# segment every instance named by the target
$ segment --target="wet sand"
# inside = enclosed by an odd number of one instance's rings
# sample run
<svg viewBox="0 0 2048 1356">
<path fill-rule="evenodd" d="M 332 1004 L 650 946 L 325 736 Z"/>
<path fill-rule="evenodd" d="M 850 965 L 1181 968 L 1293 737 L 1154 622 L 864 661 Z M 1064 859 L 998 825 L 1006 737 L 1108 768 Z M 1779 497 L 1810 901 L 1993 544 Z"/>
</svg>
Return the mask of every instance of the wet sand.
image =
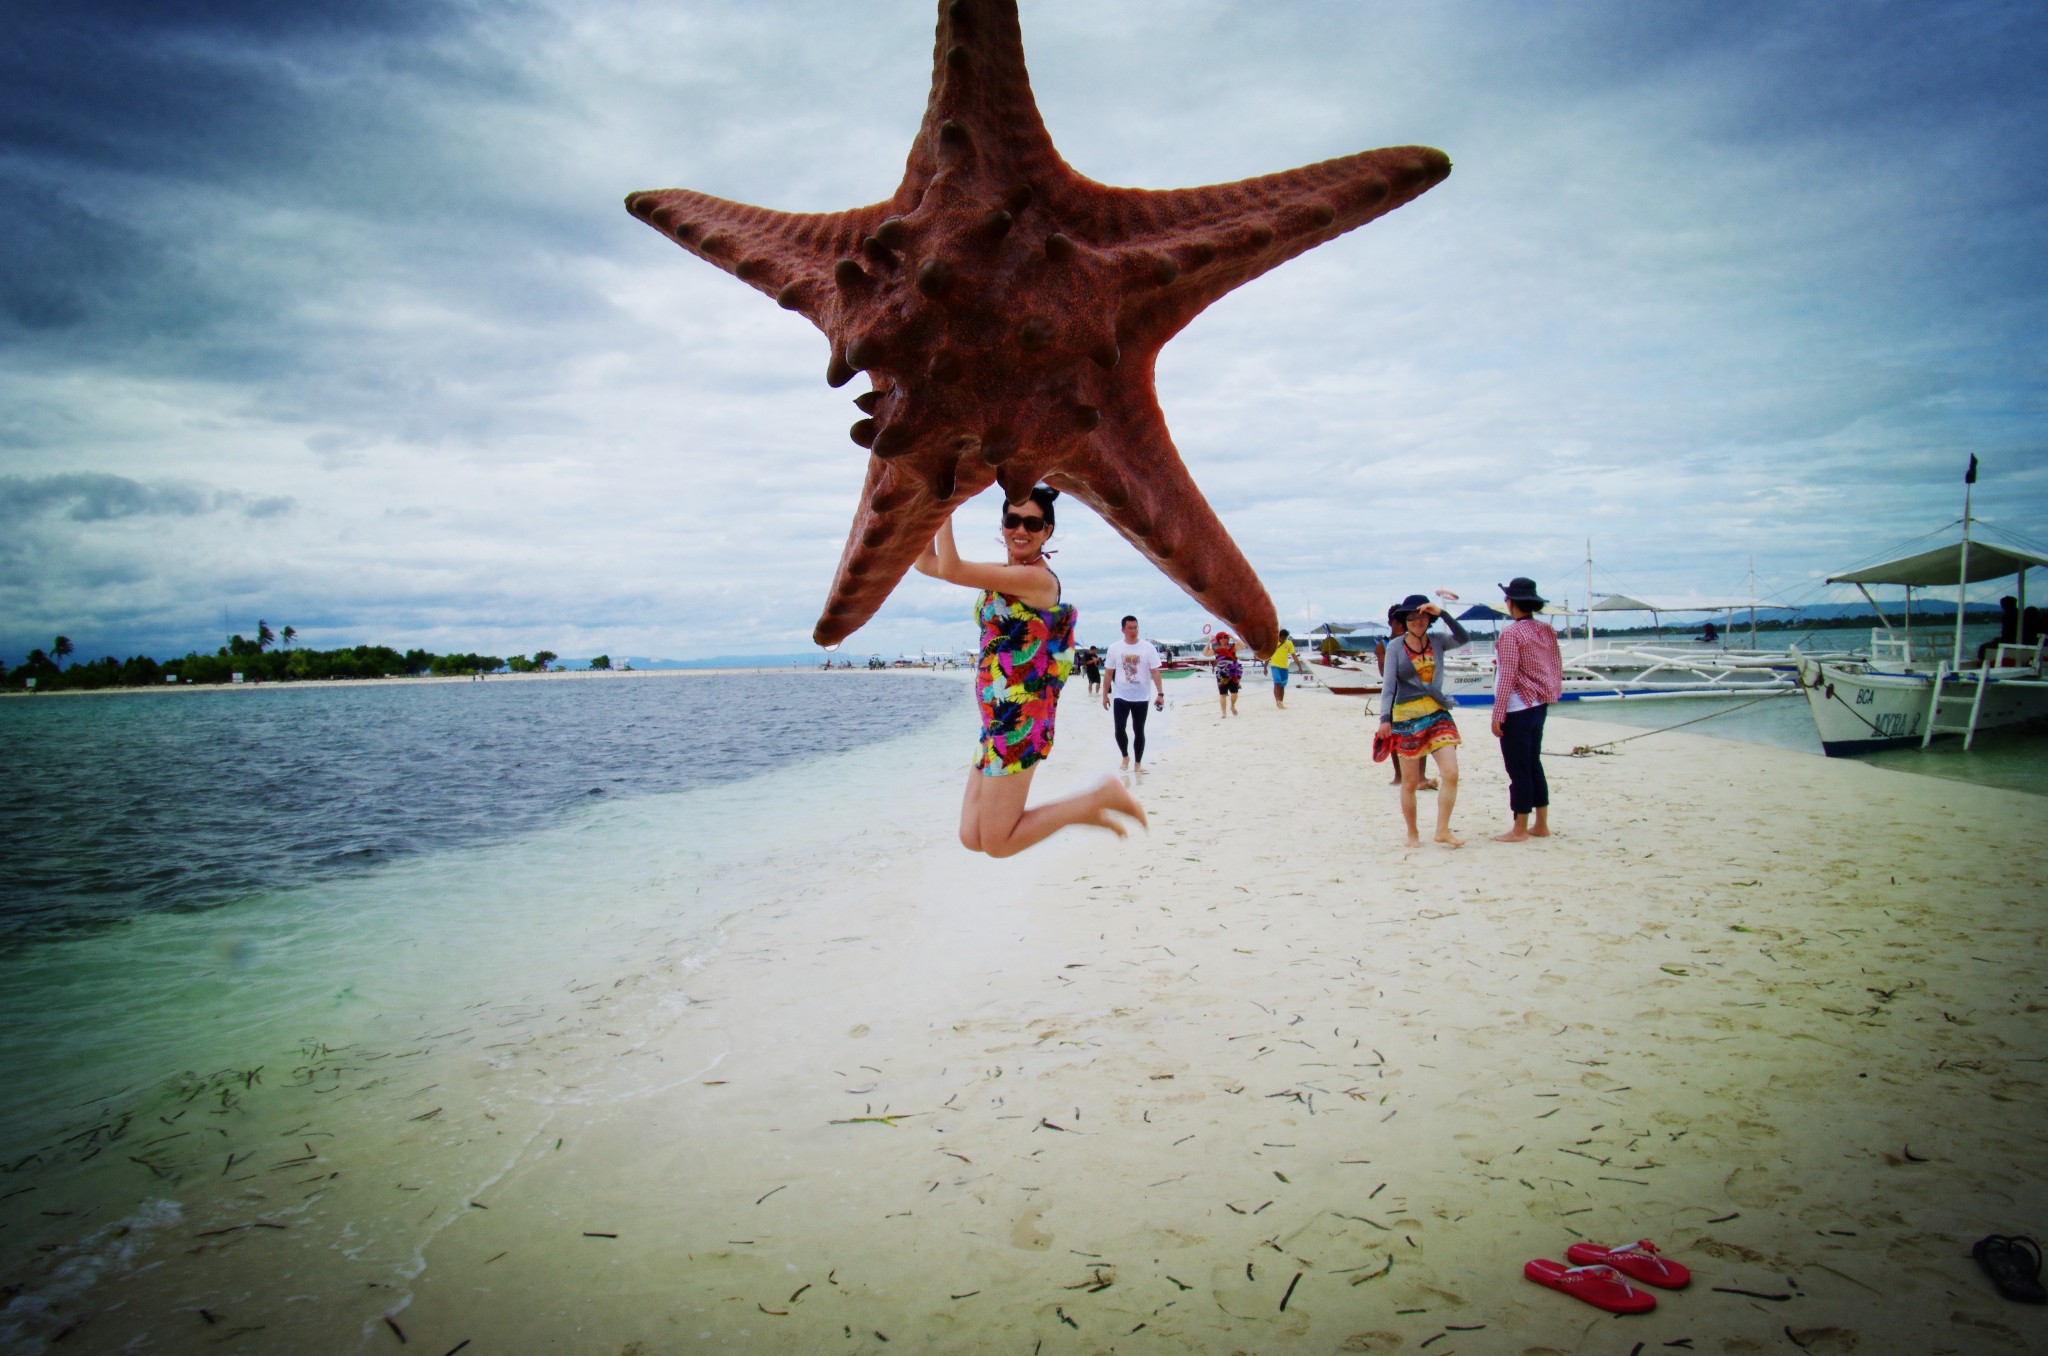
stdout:
<svg viewBox="0 0 2048 1356">
<path fill-rule="evenodd" d="M 1624 1352 L 1630 1350 L 2019 1351 L 2048 1345 L 2048 1312 L 2000 1300 L 1967 1255 L 1979 1235 L 2048 1231 L 2043 1126 L 2043 799 L 1686 735 L 1659 735 L 1578 759 L 1568 749 L 1641 732 L 1557 719 L 1548 733 L 1555 839 L 1504 847 L 1505 788 L 1493 742 L 1469 710 L 1459 850 L 1406 849 L 1384 767 L 1365 763 L 1366 707 L 1308 690 L 1278 713 L 1258 683 L 1229 722 L 1194 681 L 1177 681 L 1141 793 L 1154 821 L 1144 838 L 1073 835 L 1009 863 L 970 858 L 949 839 L 956 775 L 921 791 L 880 856 L 837 871 L 829 855 L 763 865 L 758 906 L 728 922 L 725 946 L 699 970 L 667 964 L 652 939 L 622 950 L 620 972 L 489 1017 L 512 1034 L 491 1049 L 457 1042 L 414 1122 L 375 1154 L 277 1136 L 292 1173 L 346 1175 L 286 1216 L 272 1199 L 186 1208 L 134 1262 L 108 1266 L 63 1350 L 198 1350 L 239 1329 L 246 1349 L 396 1350 L 633 1353 L 704 1350 Z M 1523 1261 L 1647 1237 L 1695 1273 L 1648 1317 L 1614 1318 L 1521 1279 Z M 1041 796 L 1113 768 L 1106 718 L 1075 685 Z M 417 1207 L 436 1219 L 413 1255 L 351 1251 L 351 1216 Z M 314 1079 L 356 1086 L 363 1052 L 313 1053 Z M 431 1211 L 411 1178 L 446 1166 Z"/>
</svg>

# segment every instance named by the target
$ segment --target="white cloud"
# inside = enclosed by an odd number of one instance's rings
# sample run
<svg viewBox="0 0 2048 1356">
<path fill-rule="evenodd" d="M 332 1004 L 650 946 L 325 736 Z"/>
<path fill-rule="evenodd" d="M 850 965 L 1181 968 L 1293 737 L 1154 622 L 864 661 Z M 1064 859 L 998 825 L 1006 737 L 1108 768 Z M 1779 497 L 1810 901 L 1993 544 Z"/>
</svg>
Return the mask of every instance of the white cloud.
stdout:
<svg viewBox="0 0 2048 1356">
<path fill-rule="evenodd" d="M 61 628 L 87 649 L 213 645 L 221 628 L 291 620 L 315 642 L 684 655 L 802 648 L 841 548 L 862 469 L 848 396 L 822 384 L 826 344 L 806 323 L 664 242 L 621 210 L 626 191 L 678 185 L 797 211 L 875 202 L 894 188 L 927 91 L 931 5 L 693 3 L 409 11 L 406 30 L 104 35 L 150 81 L 130 121 L 76 90 L 36 108 L 0 182 L 0 212 L 38 252 L 0 303 L 1 485 L 102 476 L 107 514 L 37 511 L 0 554 L 0 646 L 36 645 Z M 1085 175 L 1153 187 L 1228 179 L 1382 144 L 1438 144 L 1457 167 L 1430 195 L 1226 297 L 1165 349 L 1160 399 L 1185 457 L 1284 614 L 1371 616 L 1414 587 L 1480 588 L 1519 572 L 1576 593 L 1585 539 L 1618 588 L 1664 594 L 1731 591 L 1755 554 L 1762 587 L 1811 594 L 1812 575 L 1952 518 L 1963 461 L 1976 450 L 2005 523 L 2036 532 L 2048 494 L 2042 411 L 2041 35 L 1994 8 L 1660 6 L 1655 24 L 1634 7 L 1037 0 L 1023 14 L 1036 91 L 1057 143 Z M 1165 632 L 1199 630 L 1192 603 L 1078 504 L 1068 509 L 1057 565 L 1088 622 L 1137 610 Z M 967 644 L 963 596 L 913 576 L 848 650 Z M 977 502 L 960 520 L 971 550 L 994 508 Z M 166 516 L 182 484 L 212 507 Z M 148 534 L 114 506 L 156 503 Z"/>
</svg>

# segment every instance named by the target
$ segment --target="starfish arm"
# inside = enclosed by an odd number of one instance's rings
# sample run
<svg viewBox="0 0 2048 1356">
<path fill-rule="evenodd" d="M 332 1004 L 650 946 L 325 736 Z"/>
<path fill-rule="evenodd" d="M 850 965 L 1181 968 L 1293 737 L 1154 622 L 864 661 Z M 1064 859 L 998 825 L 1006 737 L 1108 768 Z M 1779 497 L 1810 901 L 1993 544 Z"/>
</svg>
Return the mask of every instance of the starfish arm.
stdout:
<svg viewBox="0 0 2048 1356">
<path fill-rule="evenodd" d="M 1010 180 L 995 187 L 1011 201 L 1018 210 L 1030 199 L 1032 182 L 1073 176 L 1043 124 L 1029 81 L 1016 0 L 939 0 L 931 92 L 919 132 L 912 145 L 897 200 L 901 211 L 914 208 L 930 185 L 947 172 L 978 163 Z"/>
<path fill-rule="evenodd" d="M 812 639 L 821 646 L 834 646 L 867 622 L 884 603 L 957 505 L 987 487 L 994 475 L 985 469 L 957 480 L 949 471 L 943 496 L 921 478 L 909 462 L 870 457 L 857 512 Z"/>
<path fill-rule="evenodd" d="M 1231 183 L 1176 190 L 1117 189 L 1092 184 L 1059 207 L 1063 215 L 1115 257 L 1125 282 L 1119 328 L 1140 346 L 1159 346 L 1219 297 L 1308 250 L 1405 205 L 1448 177 L 1451 162 L 1439 150 L 1413 146 L 1374 150 Z"/>
<path fill-rule="evenodd" d="M 668 189 L 631 193 L 625 200 L 627 211 L 694 254 L 825 328 L 835 303 L 834 270 L 839 260 L 860 256 L 863 242 L 895 208 L 891 201 L 834 213 L 786 213 L 683 189 Z"/>
<path fill-rule="evenodd" d="M 1206 610 L 1235 628 L 1257 654 L 1268 654 L 1278 641 L 1278 617 L 1268 594 L 1180 459 L 1148 381 L 1134 384 L 1103 410 L 1103 421 L 1090 448 L 1074 453 L 1045 478 L 1046 483 L 1085 502 Z"/>
</svg>

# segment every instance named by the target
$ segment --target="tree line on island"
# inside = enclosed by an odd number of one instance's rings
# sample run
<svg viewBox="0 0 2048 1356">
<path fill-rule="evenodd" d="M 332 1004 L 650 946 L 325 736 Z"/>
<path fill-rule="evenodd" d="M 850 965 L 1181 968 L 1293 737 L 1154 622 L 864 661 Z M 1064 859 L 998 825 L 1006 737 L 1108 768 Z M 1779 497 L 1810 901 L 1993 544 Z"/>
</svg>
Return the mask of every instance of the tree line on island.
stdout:
<svg viewBox="0 0 2048 1356">
<path fill-rule="evenodd" d="M 120 660 L 112 656 L 64 665 L 76 650 L 69 636 L 58 635 L 49 650 L 33 649 L 21 664 L 10 669 L 0 660 L 0 688 L 13 691 L 63 691 L 190 684 L 226 684 L 238 680 L 246 682 L 281 682 L 431 676 L 460 677 L 502 672 L 549 672 L 559 658 L 552 650 L 505 657 L 468 653 L 437 654 L 416 647 L 402 652 L 384 645 L 360 645 L 323 650 L 296 645 L 297 632 L 291 625 L 276 633 L 261 619 L 254 640 L 236 633 L 212 655 L 195 652 L 162 662 L 143 654 Z M 607 654 L 589 660 L 590 670 L 609 670 L 612 665 Z"/>
</svg>

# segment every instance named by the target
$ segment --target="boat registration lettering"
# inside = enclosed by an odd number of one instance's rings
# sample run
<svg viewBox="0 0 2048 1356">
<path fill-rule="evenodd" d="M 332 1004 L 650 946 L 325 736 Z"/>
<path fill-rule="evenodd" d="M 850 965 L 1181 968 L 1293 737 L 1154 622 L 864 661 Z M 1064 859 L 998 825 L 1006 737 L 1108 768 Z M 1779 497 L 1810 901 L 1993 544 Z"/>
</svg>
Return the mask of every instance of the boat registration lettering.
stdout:
<svg viewBox="0 0 2048 1356">
<path fill-rule="evenodd" d="M 1860 706 L 1872 704 L 1875 699 L 1875 692 L 1871 689 L 1858 687 L 1853 704 Z"/>
<path fill-rule="evenodd" d="M 1916 732 L 1919 721 L 1918 716 L 1905 713 L 1884 713 L 1876 716 L 1872 722 L 1873 728 L 1878 735 L 1889 738 L 1902 738 L 1911 736 Z"/>
</svg>

